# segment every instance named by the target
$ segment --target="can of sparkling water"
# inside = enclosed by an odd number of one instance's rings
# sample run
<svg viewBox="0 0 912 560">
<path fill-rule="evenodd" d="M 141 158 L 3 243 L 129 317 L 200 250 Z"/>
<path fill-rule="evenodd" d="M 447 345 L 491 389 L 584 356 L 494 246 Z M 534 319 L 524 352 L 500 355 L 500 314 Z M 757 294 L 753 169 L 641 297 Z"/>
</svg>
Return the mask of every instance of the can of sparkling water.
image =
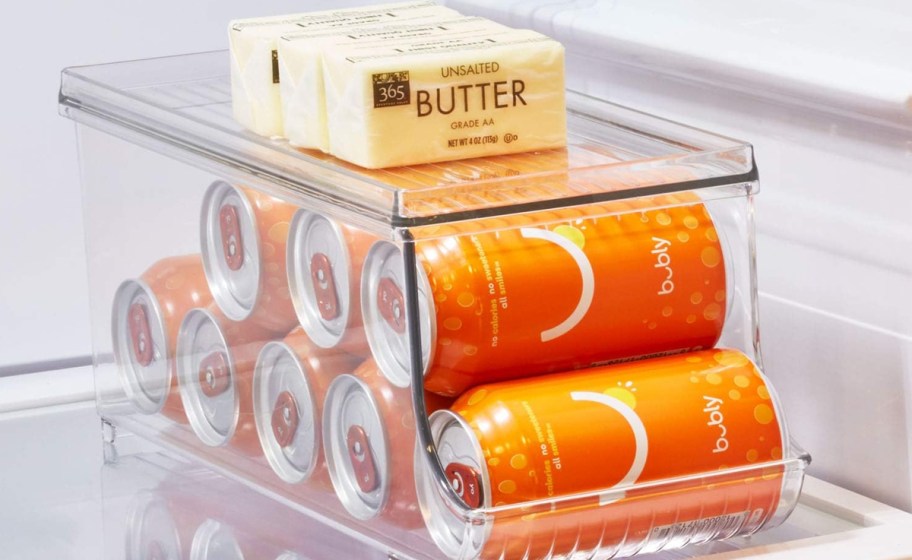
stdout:
<svg viewBox="0 0 912 560">
<path fill-rule="evenodd" d="M 385 378 L 372 360 L 367 360 L 351 374 L 338 376 L 329 387 L 323 411 L 323 440 L 327 465 L 335 492 L 348 512 L 357 519 L 377 519 L 401 528 L 416 528 L 422 525 L 415 490 L 413 464 L 411 456 L 415 443 L 415 419 L 412 409 L 410 391 L 393 385 Z M 432 398 L 427 401 L 428 410 L 432 410 L 445 404 L 443 400 Z"/>
<path fill-rule="evenodd" d="M 470 509 L 489 508 L 580 495 L 567 507 L 488 516 L 489 524 L 471 527 L 439 492 L 421 449 L 416 455 L 419 499 L 431 535 L 448 558 L 542 557 L 589 550 L 652 550 L 756 531 L 774 517 L 780 507 L 791 509 L 795 503 L 779 504 L 785 477 L 781 460 L 789 439 L 774 390 L 753 363 L 740 351 L 716 349 L 476 387 L 430 418 L 431 432 L 443 470 L 452 488 Z M 699 476 L 755 465 L 763 467 L 750 474 L 736 472 L 720 480 L 700 483 Z M 636 489 L 637 483 L 677 482 L 657 489 Z"/>
<path fill-rule="evenodd" d="M 246 454 L 255 456 L 261 453 L 255 425 L 252 402 L 252 383 L 254 366 L 260 350 L 270 339 L 269 331 L 252 321 L 238 322 L 230 321 L 213 306 L 207 309 L 199 308 L 190 310 L 183 319 L 178 336 L 176 364 L 181 398 L 193 431 L 202 442 L 210 446 L 230 445 Z"/>
<path fill-rule="evenodd" d="M 254 553 L 251 546 L 242 547 L 233 528 L 229 525 L 210 518 L 199 525 L 193 537 L 189 560 L 244 560 L 248 557 L 261 557 L 259 556 L 248 556 Z"/>
<path fill-rule="evenodd" d="M 264 346 L 259 355 L 254 372 L 253 407 L 257 430 L 263 451 L 271 467 L 283 481 L 294 484 L 307 480 L 329 489 L 329 479 L 323 454 L 321 425 L 323 405 L 329 385 L 337 375 L 353 371 L 361 359 L 333 349 L 325 349 L 314 344 L 300 326 L 281 341 L 273 341 Z"/>
<path fill-rule="evenodd" d="M 181 320 L 190 309 L 211 304 L 212 300 L 199 254 L 165 258 L 155 263 L 138 278 L 122 281 L 115 294 L 111 316 L 113 350 L 121 381 L 129 400 L 141 412 L 149 414 L 159 412 L 177 421 L 187 422 L 180 399 L 175 372 L 175 348 Z"/>
<path fill-rule="evenodd" d="M 684 195 L 667 195 L 662 201 L 680 205 L 641 211 L 631 202 L 504 218 L 501 230 L 472 232 L 472 223 L 462 225 L 460 234 L 415 242 L 418 263 L 418 303 L 425 389 L 452 397 L 477 384 L 587 367 L 617 361 L 714 347 L 721 335 L 732 292 L 730 262 L 707 208 Z M 384 374 L 397 386 L 410 385 L 403 260 L 400 248 L 389 242 L 377 242 L 368 254 L 362 279 L 362 312 L 369 345 Z M 549 225 L 523 225 L 545 222 Z"/>
<path fill-rule="evenodd" d="M 251 321 L 279 336 L 289 332 L 297 322 L 288 287 L 286 264 L 287 241 L 291 218 L 297 209 L 294 205 L 251 188 L 235 186 L 222 181 L 215 181 L 205 192 L 201 210 L 201 247 L 205 271 L 215 302 L 226 317 L 234 321 Z"/>
<path fill-rule="evenodd" d="M 364 334 L 361 318 L 360 285 L 363 260 L 376 236 L 308 210 L 299 210 L 293 218 L 289 235 L 287 258 L 288 281 L 292 299 L 300 323 L 315 344 L 324 348 L 335 348 L 364 357 L 368 356 L 369 350 Z"/>
<path fill-rule="evenodd" d="M 125 521 L 126 543 L 126 559 L 131 560 L 165 560 L 189 557 L 192 540 L 201 515 L 197 512 L 184 510 L 172 507 L 167 498 L 151 492 L 142 492 L 131 505 Z"/>
</svg>

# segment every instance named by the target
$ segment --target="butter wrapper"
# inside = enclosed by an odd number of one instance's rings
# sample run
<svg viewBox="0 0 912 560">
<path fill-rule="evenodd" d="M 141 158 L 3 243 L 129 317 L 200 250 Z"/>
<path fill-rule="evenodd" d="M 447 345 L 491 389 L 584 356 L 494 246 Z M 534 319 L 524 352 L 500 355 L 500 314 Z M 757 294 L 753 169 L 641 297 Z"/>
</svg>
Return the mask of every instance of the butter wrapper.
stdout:
<svg viewBox="0 0 912 560">
<path fill-rule="evenodd" d="M 373 49 L 370 54 L 357 47 L 339 48 L 323 53 L 323 71 L 330 152 L 337 157 L 371 169 L 556 148 L 566 145 L 566 127 L 564 77 L 564 48 L 560 43 L 533 31 L 505 29 L 461 38 L 445 37 Z"/>
<path fill-rule="evenodd" d="M 283 35 L 312 30 L 352 29 L 359 26 L 380 24 L 386 22 L 403 22 L 445 14 L 458 14 L 452 10 L 438 5 L 431 1 L 414 1 L 355 8 L 296 14 L 281 16 L 235 20 L 228 25 L 231 75 L 232 109 L 235 120 L 245 128 L 263 136 L 274 137 L 284 137 L 281 105 L 278 39 Z"/>
</svg>

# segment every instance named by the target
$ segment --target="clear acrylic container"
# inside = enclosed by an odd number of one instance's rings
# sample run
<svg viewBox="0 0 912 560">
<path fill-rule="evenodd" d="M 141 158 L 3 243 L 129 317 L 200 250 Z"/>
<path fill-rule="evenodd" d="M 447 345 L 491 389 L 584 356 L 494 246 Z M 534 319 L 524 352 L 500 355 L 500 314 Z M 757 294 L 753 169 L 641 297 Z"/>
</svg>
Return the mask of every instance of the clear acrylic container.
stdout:
<svg viewBox="0 0 912 560">
<path fill-rule="evenodd" d="M 564 150 L 371 171 L 243 131 L 231 118 L 227 52 L 216 52 L 64 70 L 60 98 L 61 113 L 77 122 L 82 175 L 98 411 L 109 423 L 195 457 L 262 492 L 409 558 L 497 558 L 618 557 L 751 533 L 780 523 L 796 504 L 809 456 L 791 442 L 774 393 L 762 377 L 738 379 L 733 373 L 761 364 L 757 318 L 752 203 L 759 183 L 750 145 L 568 92 L 569 146 Z M 691 452 L 632 479 L 576 481 L 573 492 L 530 494 L 503 503 L 455 491 L 451 464 L 441 464 L 429 416 L 468 388 L 483 383 L 643 359 L 695 359 L 716 356 L 716 368 L 691 377 L 692 383 L 732 375 L 722 439 L 738 413 L 779 429 L 730 440 L 740 455 L 699 462 Z M 655 456 L 677 438 L 655 434 L 649 442 Z M 644 427 L 677 421 L 674 412 L 643 419 Z M 706 425 L 719 430 L 721 414 L 708 409 Z M 741 351 L 735 364 L 711 348 Z M 656 408 L 673 410 L 673 395 Z M 607 436 L 593 429 L 593 446 Z M 529 466 L 529 479 L 545 476 Z"/>
</svg>

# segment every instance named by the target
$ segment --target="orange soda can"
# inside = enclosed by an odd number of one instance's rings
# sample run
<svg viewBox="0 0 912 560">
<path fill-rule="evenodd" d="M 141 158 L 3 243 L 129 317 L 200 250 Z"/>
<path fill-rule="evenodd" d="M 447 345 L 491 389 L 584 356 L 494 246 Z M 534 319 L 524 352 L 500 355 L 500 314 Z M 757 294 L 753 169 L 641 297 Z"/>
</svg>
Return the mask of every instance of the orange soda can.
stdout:
<svg viewBox="0 0 912 560">
<path fill-rule="evenodd" d="M 210 446 L 228 446 L 252 457 L 261 454 L 253 413 L 252 396 L 253 370 L 259 352 L 270 339 L 270 331 L 253 321 L 235 322 L 226 318 L 214 304 L 207 308 L 190 309 L 182 321 L 177 341 L 176 366 L 182 401 L 193 431 L 202 442 Z"/>
<path fill-rule="evenodd" d="M 205 518 L 204 514 L 198 509 L 176 507 L 175 501 L 157 492 L 143 491 L 137 493 L 130 506 L 125 521 L 126 560 L 151 559 L 190 558 L 193 539 L 198 526 Z"/>
<path fill-rule="evenodd" d="M 322 409 L 327 390 L 332 380 L 340 374 L 352 372 L 362 359 L 334 349 L 321 348 L 314 343 L 300 326 L 281 341 L 273 341 L 264 346 L 259 355 L 254 371 L 253 410 L 260 442 L 270 466 L 283 481 L 294 484 L 306 480 L 313 482 L 328 490 L 331 486 L 326 468 L 321 437 Z"/>
<path fill-rule="evenodd" d="M 286 249 L 290 222 L 297 206 L 250 188 L 235 186 L 222 181 L 215 181 L 205 192 L 201 212 L 201 245 L 205 270 L 215 301 L 226 317 L 233 321 L 252 321 L 276 335 L 286 335 L 297 323 L 289 291 L 286 267 Z"/>
<path fill-rule="evenodd" d="M 361 319 L 360 282 L 363 260 L 377 236 L 312 211 L 302 209 L 295 214 L 291 224 L 287 253 L 288 282 L 298 319 L 314 344 L 320 347 L 337 349 L 364 357 L 370 355 Z"/>
<path fill-rule="evenodd" d="M 364 520 L 373 519 L 401 528 L 416 528 L 422 525 L 415 490 L 412 454 L 415 443 L 416 424 L 409 390 L 392 385 L 383 375 L 373 360 L 367 360 L 350 375 L 341 375 L 334 380 L 328 391 L 323 413 L 323 437 L 326 459 L 335 492 L 346 509 L 353 517 Z M 444 404 L 439 398 L 430 398 L 426 403 L 430 408 Z"/>
<path fill-rule="evenodd" d="M 429 482 L 425 455 L 418 454 L 419 496 L 430 533 L 449 557 L 523 557 L 545 557 L 549 550 L 556 556 L 574 551 L 628 545 L 637 537 L 640 546 L 647 546 L 650 534 L 670 541 L 682 535 L 663 534 L 661 527 L 710 520 L 741 534 L 747 527 L 758 528 L 776 513 L 782 484 L 781 466 L 748 483 L 744 474 L 711 486 L 669 486 L 646 498 L 634 485 L 780 460 L 788 438 L 774 391 L 754 364 L 740 351 L 714 349 L 476 387 L 456 400 L 452 408 L 430 416 L 431 433 L 447 480 L 469 508 L 485 508 L 591 493 L 564 510 L 529 510 L 498 522 L 496 514 L 482 541 L 462 541 L 445 500 Z"/>
<path fill-rule="evenodd" d="M 179 422 L 187 422 L 180 399 L 175 370 L 174 355 L 180 323 L 187 311 L 195 307 L 210 305 L 212 300 L 199 254 L 165 258 L 155 263 L 137 279 L 126 280 L 117 288 L 112 309 L 112 334 L 114 354 L 121 380 L 130 401 L 142 413 L 161 412 L 168 417 Z"/>
<path fill-rule="evenodd" d="M 710 348 L 717 342 L 723 329 L 730 291 L 723 248 L 707 207 L 684 195 L 667 195 L 662 202 L 680 205 L 642 211 L 635 201 L 583 207 L 507 218 L 500 230 L 472 232 L 470 223 L 463 234 L 415 242 L 419 265 L 417 302 L 420 320 L 425 389 L 452 397 L 480 383 L 582 368 L 618 360 Z M 367 335 L 375 357 L 390 380 L 401 387 L 410 383 L 402 256 L 398 246 L 379 241 L 367 256 L 362 283 L 362 302 Z"/>
</svg>

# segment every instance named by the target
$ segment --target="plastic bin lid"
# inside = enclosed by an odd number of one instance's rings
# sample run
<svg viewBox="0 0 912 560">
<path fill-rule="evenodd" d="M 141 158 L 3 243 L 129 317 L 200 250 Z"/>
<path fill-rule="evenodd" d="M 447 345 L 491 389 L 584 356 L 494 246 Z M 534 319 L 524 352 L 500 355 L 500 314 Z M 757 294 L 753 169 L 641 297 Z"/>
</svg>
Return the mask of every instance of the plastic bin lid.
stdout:
<svg viewBox="0 0 912 560">
<path fill-rule="evenodd" d="M 147 145 L 173 157 L 222 168 L 226 166 L 282 196 L 295 198 L 315 209 L 342 208 L 355 219 L 406 228 L 482 217 L 698 189 L 703 199 L 740 196 L 755 189 L 757 176 L 750 144 L 707 132 L 568 91 L 568 149 L 536 152 L 537 156 L 513 155 L 369 171 L 317 152 L 294 149 L 283 140 L 265 138 L 242 129 L 231 116 L 229 58 L 226 50 L 206 53 L 64 69 L 60 92 L 60 112 L 67 117 L 136 143 Z"/>
</svg>

